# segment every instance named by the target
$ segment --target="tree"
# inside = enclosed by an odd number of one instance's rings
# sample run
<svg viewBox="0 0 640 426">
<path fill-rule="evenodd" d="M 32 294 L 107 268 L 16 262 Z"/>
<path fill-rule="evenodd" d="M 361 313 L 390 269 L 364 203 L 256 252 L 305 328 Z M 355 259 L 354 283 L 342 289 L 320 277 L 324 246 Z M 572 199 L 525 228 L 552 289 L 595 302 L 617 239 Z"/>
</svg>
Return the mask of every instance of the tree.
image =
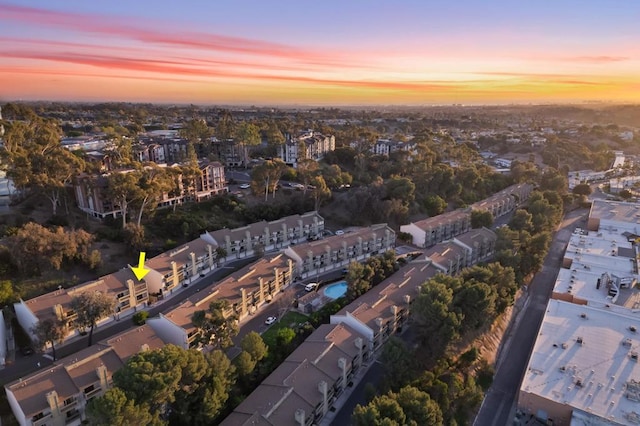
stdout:
<svg viewBox="0 0 640 426">
<path fill-rule="evenodd" d="M 179 135 L 190 142 L 195 146 L 197 146 L 204 156 L 207 156 L 211 151 L 211 138 L 214 134 L 213 129 L 209 128 L 206 121 L 203 119 L 194 119 L 186 122 L 179 131 Z"/>
<path fill-rule="evenodd" d="M 626 201 L 633 197 L 633 194 L 628 189 L 624 189 L 620 191 L 618 195 Z"/>
<path fill-rule="evenodd" d="M 136 225 L 141 226 L 141 221 L 143 212 L 151 212 L 155 210 L 163 195 L 170 192 L 172 188 L 173 182 L 172 178 L 165 168 L 160 167 L 152 163 L 142 169 L 139 175 L 139 179 L 137 184 L 140 191 L 134 193 L 138 196 L 131 201 L 138 213 Z"/>
<path fill-rule="evenodd" d="M 122 227 L 124 228 L 127 223 L 127 216 L 130 203 L 137 199 L 141 199 L 141 191 L 138 185 L 139 178 L 137 172 L 132 171 L 130 172 L 114 172 L 108 175 L 107 180 L 107 187 L 105 193 L 106 198 L 112 201 L 114 205 L 119 206 L 121 210 L 122 218 Z"/>
<path fill-rule="evenodd" d="M 252 146 L 256 146 L 261 143 L 261 139 L 259 129 L 256 125 L 248 122 L 242 122 L 238 127 L 236 136 L 240 143 L 243 149 L 243 163 L 247 168 L 248 164 L 248 156 L 247 147 Z"/>
<path fill-rule="evenodd" d="M 577 185 L 572 189 L 573 194 L 580 195 L 589 196 L 592 192 L 590 185 L 589 185 L 585 183 L 582 183 Z"/>
<path fill-rule="evenodd" d="M 110 296 L 104 293 L 96 291 L 87 291 L 72 297 L 71 302 L 71 308 L 78 315 L 74 323 L 75 327 L 80 331 L 84 331 L 89 328 L 88 346 L 92 346 L 93 331 L 98 321 L 104 318 L 113 312 L 115 305 L 115 300 Z"/>
<path fill-rule="evenodd" d="M 413 386 L 405 386 L 398 393 L 393 395 L 405 414 L 407 420 L 407 424 L 416 426 L 427 425 L 443 425 L 443 418 L 441 410 L 437 403 L 433 401 L 428 393 L 424 392 Z"/>
<path fill-rule="evenodd" d="M 242 349 L 251 355 L 252 359 L 253 359 L 257 362 L 261 361 L 267 355 L 268 351 L 268 347 L 265 343 L 261 335 L 254 331 L 250 332 L 242 339 L 241 344 Z"/>
<path fill-rule="evenodd" d="M 438 195 L 433 194 L 425 197 L 422 204 L 427 214 L 431 216 L 436 216 L 443 213 L 447 207 L 447 202 L 443 198 Z"/>
<path fill-rule="evenodd" d="M 239 376 L 242 377 L 246 377 L 250 375 L 254 371 L 256 364 L 256 362 L 248 352 L 243 351 L 235 358 L 234 363 Z"/>
<path fill-rule="evenodd" d="M 12 281 L 8 280 L 2 280 L 0 283 L 0 306 L 3 306 L 15 300 L 15 295 Z"/>
<path fill-rule="evenodd" d="M 55 217 L 65 187 L 71 180 L 73 176 L 84 169 L 84 164 L 81 159 L 62 146 L 61 141 L 62 132 L 55 121 L 32 116 L 29 121 L 12 123 L 5 136 L 0 156 L 7 172 L 7 177 L 12 180 L 16 188 L 22 191 L 27 190 L 41 191 L 52 202 L 52 213 Z"/>
<path fill-rule="evenodd" d="M 359 403 L 355 408 L 352 416 L 352 420 L 355 426 L 399 426 L 407 424 L 407 420 L 402 408 L 394 398 L 386 394 L 381 396 L 376 396 L 370 403 L 363 407 Z"/>
<path fill-rule="evenodd" d="M 221 260 L 226 258 L 228 254 L 226 249 L 224 247 L 220 246 L 217 246 L 215 250 L 215 254 L 217 262 L 220 263 Z"/>
<path fill-rule="evenodd" d="M 310 185 L 312 180 L 319 172 L 319 166 L 316 160 L 310 159 L 302 159 L 298 164 L 297 168 L 297 172 L 302 184 L 304 185 L 303 192 L 305 195 L 309 185 Z"/>
<path fill-rule="evenodd" d="M 210 304 L 208 310 L 194 312 L 192 319 L 193 324 L 200 330 L 200 335 L 199 340 L 202 344 L 207 345 L 211 344 L 215 348 L 220 348 L 225 349 L 232 345 L 232 337 L 238 334 L 237 316 L 233 313 L 229 313 L 230 307 L 228 300 L 216 300 Z"/>
<path fill-rule="evenodd" d="M 424 283 L 418 296 L 412 305 L 411 311 L 417 336 L 420 342 L 427 363 L 434 361 L 442 355 L 450 343 L 458 336 L 461 320 L 460 315 L 451 308 L 453 300 L 453 287 L 460 287 L 460 279 L 439 274 Z"/>
<path fill-rule="evenodd" d="M 472 210 L 471 215 L 471 227 L 474 229 L 483 227 L 490 228 L 493 224 L 494 219 L 492 213 L 486 210 Z"/>
<path fill-rule="evenodd" d="M 347 282 L 347 298 L 350 300 L 354 300 L 361 295 L 367 292 L 371 287 L 371 281 L 374 275 L 374 272 L 370 266 L 361 264 L 357 262 L 351 262 L 349 265 L 347 274 L 345 278 Z"/>
<path fill-rule="evenodd" d="M 416 367 L 413 354 L 407 346 L 404 341 L 396 336 L 392 336 L 383 346 L 379 361 L 384 365 L 386 383 L 391 390 L 396 390 L 404 386 L 413 380 Z"/>
<path fill-rule="evenodd" d="M 52 355 L 54 362 L 57 358 L 55 345 L 63 341 L 67 331 L 67 324 L 57 318 L 48 318 L 38 322 L 32 329 L 41 347 L 45 348 L 47 344 L 50 344 L 52 349 Z"/>
<path fill-rule="evenodd" d="M 332 194 L 325 181 L 322 176 L 316 176 L 311 180 L 312 186 L 312 195 L 314 199 L 314 210 L 318 211 L 322 202 L 330 199 Z"/>
<path fill-rule="evenodd" d="M 295 338 L 296 334 L 294 330 L 288 327 L 283 327 L 278 330 L 276 334 L 276 342 L 279 347 L 287 349 L 292 342 Z"/>
<path fill-rule="evenodd" d="M 392 176 L 386 183 L 386 197 L 393 199 L 399 199 L 408 206 L 415 200 L 415 185 L 408 177 Z"/>
<path fill-rule="evenodd" d="M 150 411 L 148 405 L 144 404 L 138 405 L 132 400 L 128 399 L 124 392 L 119 388 L 115 387 L 110 389 L 102 396 L 91 400 L 88 404 L 86 410 L 87 421 L 92 425 L 99 426 L 118 426 L 141 425 L 159 426 L 165 424 L 159 420 L 158 415 L 153 415 Z"/>
</svg>

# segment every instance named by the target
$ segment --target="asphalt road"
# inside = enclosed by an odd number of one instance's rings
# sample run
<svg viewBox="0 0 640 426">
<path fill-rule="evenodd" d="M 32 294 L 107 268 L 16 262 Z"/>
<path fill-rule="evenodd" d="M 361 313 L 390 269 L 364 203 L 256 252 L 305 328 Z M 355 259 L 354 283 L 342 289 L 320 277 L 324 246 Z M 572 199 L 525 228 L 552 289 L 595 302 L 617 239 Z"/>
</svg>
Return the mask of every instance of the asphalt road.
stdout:
<svg viewBox="0 0 640 426">
<path fill-rule="evenodd" d="M 227 276 L 232 272 L 252 262 L 256 258 L 248 258 L 233 261 L 191 284 L 186 288 L 181 288 L 180 292 L 174 296 L 151 306 L 148 310 L 150 317 L 170 311 L 190 296 Z M 52 364 L 51 360 L 43 354 L 36 354 L 29 356 L 22 356 L 18 354 L 16 360 L 0 371 L 0 384 L 5 384 L 31 373 L 42 367 Z M 130 328 L 135 327 L 130 316 L 121 320 L 112 322 L 95 330 L 93 337 L 94 343 L 107 339 Z M 88 346 L 88 336 L 76 338 L 56 349 L 56 355 L 58 359 L 72 354 Z"/>
<path fill-rule="evenodd" d="M 525 372 L 533 346 L 545 312 L 546 306 L 550 296 L 562 262 L 562 257 L 570 238 L 571 234 L 576 227 L 585 227 L 588 210 L 583 209 L 568 213 L 554 236 L 550 250 L 543 264 L 541 271 L 537 273 L 529 286 L 523 308 L 519 313 L 512 318 L 511 323 L 503 339 L 498 365 L 492 386 L 487 393 L 477 416 L 474 422 L 474 426 L 503 426 L 513 424 L 513 420 L 519 387 Z"/>
</svg>

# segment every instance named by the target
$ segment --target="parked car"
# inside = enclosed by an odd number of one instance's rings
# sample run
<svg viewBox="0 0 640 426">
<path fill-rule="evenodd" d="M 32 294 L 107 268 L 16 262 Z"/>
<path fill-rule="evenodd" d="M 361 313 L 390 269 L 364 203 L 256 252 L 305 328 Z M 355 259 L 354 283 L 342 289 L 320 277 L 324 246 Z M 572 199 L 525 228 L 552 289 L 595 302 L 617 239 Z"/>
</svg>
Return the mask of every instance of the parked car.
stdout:
<svg viewBox="0 0 640 426">
<path fill-rule="evenodd" d="M 250 184 L 246 183 L 239 185 L 239 188 L 242 189 L 246 189 L 250 188 Z"/>
<path fill-rule="evenodd" d="M 34 354 L 34 350 L 32 347 L 28 346 L 24 346 L 20 348 L 20 351 L 22 355 L 27 356 Z"/>
<path fill-rule="evenodd" d="M 270 325 L 276 322 L 277 318 L 278 317 L 273 316 L 269 316 L 265 321 L 266 326 L 267 325 Z"/>
<path fill-rule="evenodd" d="M 305 291 L 309 292 L 313 291 L 317 288 L 318 284 L 319 283 L 309 283 L 305 285 Z"/>
<path fill-rule="evenodd" d="M 345 231 L 343 230 L 336 230 L 335 233 L 336 236 L 343 235 L 345 234 Z"/>
</svg>

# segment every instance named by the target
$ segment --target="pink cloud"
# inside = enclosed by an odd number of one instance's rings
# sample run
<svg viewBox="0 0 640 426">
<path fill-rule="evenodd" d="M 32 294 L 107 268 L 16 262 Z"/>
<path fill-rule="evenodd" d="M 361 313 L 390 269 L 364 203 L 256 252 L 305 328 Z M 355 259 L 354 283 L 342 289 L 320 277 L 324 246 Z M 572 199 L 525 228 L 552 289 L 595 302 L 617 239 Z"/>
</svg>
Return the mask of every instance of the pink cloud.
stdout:
<svg viewBox="0 0 640 426">
<path fill-rule="evenodd" d="M 247 80 L 314 84 L 325 86 L 334 86 L 392 91 L 424 91 L 448 89 L 458 87 L 460 83 L 429 81 L 408 81 L 404 82 L 365 80 L 319 78 L 300 76 L 291 76 L 242 71 L 234 69 L 190 66 L 189 61 L 148 59 L 136 59 L 124 57 L 101 55 L 91 55 L 71 53 L 32 52 L 6 50 L 0 52 L 0 56 L 7 58 L 48 61 L 81 65 L 119 71 L 139 73 L 140 72 L 156 74 L 190 77 L 241 79 Z"/>
<path fill-rule="evenodd" d="M 133 40 L 160 46 L 171 46 L 239 54 L 249 54 L 287 59 L 304 63 L 330 66 L 337 64 L 350 64 L 357 65 L 353 59 L 353 55 L 341 54 L 335 51 L 327 52 L 299 48 L 278 43 L 267 42 L 260 40 L 191 31 L 172 31 L 166 25 L 162 23 L 162 31 L 137 27 L 132 24 L 122 23 L 123 19 L 115 19 L 103 16 L 63 12 L 0 3 L 0 20 L 18 21 L 27 24 L 34 24 L 87 33 L 100 34 Z"/>
</svg>

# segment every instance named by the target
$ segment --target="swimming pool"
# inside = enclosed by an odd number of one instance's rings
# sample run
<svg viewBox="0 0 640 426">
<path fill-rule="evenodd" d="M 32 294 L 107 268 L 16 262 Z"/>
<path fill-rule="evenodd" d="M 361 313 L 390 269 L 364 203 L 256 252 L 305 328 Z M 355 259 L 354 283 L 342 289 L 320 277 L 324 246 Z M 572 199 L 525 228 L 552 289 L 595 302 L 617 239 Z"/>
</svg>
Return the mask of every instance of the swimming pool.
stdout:
<svg viewBox="0 0 640 426">
<path fill-rule="evenodd" d="M 324 295 L 332 299 L 336 299 L 344 296 L 347 290 L 347 281 L 340 281 L 329 285 L 324 288 Z"/>
</svg>

